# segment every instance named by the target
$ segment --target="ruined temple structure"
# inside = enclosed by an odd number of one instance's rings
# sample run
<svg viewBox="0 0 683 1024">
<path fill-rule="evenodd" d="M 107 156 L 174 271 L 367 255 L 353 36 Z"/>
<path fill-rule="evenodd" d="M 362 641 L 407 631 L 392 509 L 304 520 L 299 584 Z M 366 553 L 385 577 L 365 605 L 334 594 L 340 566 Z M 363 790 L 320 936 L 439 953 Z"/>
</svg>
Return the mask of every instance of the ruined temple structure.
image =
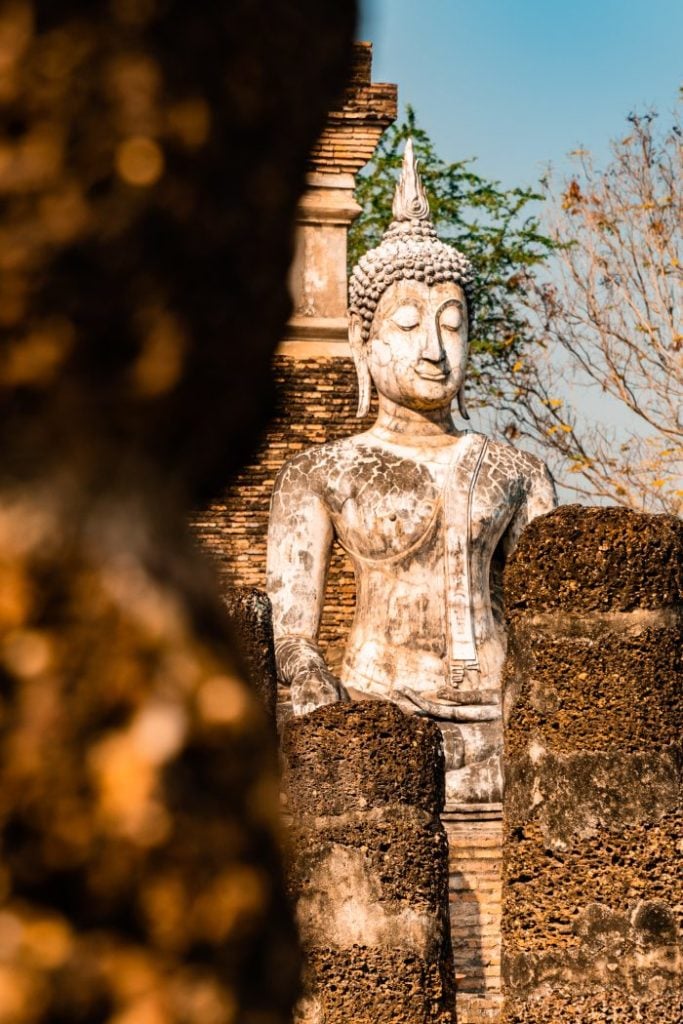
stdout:
<svg viewBox="0 0 683 1024">
<path fill-rule="evenodd" d="M 354 176 L 369 160 L 382 133 L 396 115 L 396 86 L 371 83 L 371 45 L 356 44 L 355 67 L 343 102 L 330 114 L 325 132 L 311 156 L 308 192 L 300 204 L 297 253 L 290 273 L 295 311 L 273 364 L 278 410 L 255 459 L 238 475 L 224 496 L 194 518 L 195 529 L 215 560 L 225 586 L 265 588 L 266 536 L 270 500 L 275 477 L 285 461 L 308 447 L 355 433 L 367 422 L 356 419 L 357 383 L 348 343 L 346 242 L 348 227 L 359 211 L 353 196 Z M 500 1004 L 500 880 L 501 804 L 492 802 L 447 805 L 442 817 L 449 839 L 451 910 L 459 1021 L 465 1023 L 496 1018 Z M 330 666 L 338 667 L 353 615 L 355 594 L 352 568 L 344 551 L 333 548 L 319 641 Z"/>
<path fill-rule="evenodd" d="M 501 799 L 440 801 L 434 724 L 384 702 L 324 705 L 284 726 L 283 751 L 291 850 L 289 880 L 306 956 L 306 999 L 299 1008 L 301 1021 L 452 1020 L 453 974 L 458 1024 L 497 1020 L 510 1024 L 677 1022 L 681 1019 L 680 883 L 682 674 L 681 657 L 681 521 L 611 509 L 567 508 L 545 514 L 553 499 L 533 469 L 540 496 L 507 570 L 505 597 L 510 643 L 504 670 L 505 756 L 504 822 Z M 266 604 L 251 588 L 265 589 L 267 513 L 277 471 L 300 451 L 357 433 L 355 374 L 346 337 L 346 234 L 356 213 L 352 176 L 364 165 L 395 112 L 395 87 L 371 84 L 369 45 L 358 43 L 352 80 L 311 156 L 308 191 L 299 208 L 298 249 L 289 275 L 295 310 L 273 365 L 279 410 L 256 456 L 223 496 L 195 517 L 195 529 L 217 562 L 232 613 L 250 640 L 246 666 L 266 683 L 263 693 L 272 709 L 274 657 Z M 354 575 L 339 547 L 332 554 L 319 641 L 326 666 L 338 672 L 354 608 Z M 451 944 L 444 933 L 446 887 L 449 891 Z M 367 325 L 376 312 L 365 301 L 357 309 Z M 454 755 L 444 728 L 446 758 Z M 421 224 L 413 233 L 424 238 L 430 232 Z"/>
<path fill-rule="evenodd" d="M 604 1022 L 678 1024 L 683 1018 L 682 852 L 683 680 L 683 521 L 674 516 L 651 516 L 623 509 L 568 506 L 535 520 L 526 530 L 506 572 L 506 602 L 510 625 L 510 642 L 506 673 L 506 766 L 503 915 L 504 1024 L 600 1024 Z"/>
</svg>

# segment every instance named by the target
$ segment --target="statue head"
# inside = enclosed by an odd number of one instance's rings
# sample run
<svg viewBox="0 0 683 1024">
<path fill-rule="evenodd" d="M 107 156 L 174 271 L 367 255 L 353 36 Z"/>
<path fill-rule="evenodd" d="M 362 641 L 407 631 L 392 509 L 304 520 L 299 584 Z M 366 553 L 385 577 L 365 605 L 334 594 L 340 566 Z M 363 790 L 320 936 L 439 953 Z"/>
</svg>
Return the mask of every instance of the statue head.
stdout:
<svg viewBox="0 0 683 1024">
<path fill-rule="evenodd" d="M 474 275 L 471 263 L 455 248 L 440 241 L 431 222 L 428 203 L 419 175 L 410 138 L 405 147 L 403 166 L 392 208 L 394 218 L 378 246 L 364 255 L 351 273 L 349 289 L 349 338 L 359 381 L 358 416 L 364 416 L 369 409 L 371 380 L 380 392 L 400 405 L 426 409 L 448 406 L 457 396 L 460 413 L 467 418 L 463 397 Z"/>
</svg>

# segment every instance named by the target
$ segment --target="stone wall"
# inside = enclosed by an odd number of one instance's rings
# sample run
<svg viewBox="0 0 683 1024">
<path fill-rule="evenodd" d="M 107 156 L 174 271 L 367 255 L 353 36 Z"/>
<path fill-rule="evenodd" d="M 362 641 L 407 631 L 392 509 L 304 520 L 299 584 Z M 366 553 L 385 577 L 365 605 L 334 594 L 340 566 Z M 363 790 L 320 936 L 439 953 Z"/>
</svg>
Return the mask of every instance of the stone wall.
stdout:
<svg viewBox="0 0 683 1024">
<path fill-rule="evenodd" d="M 667 1024 L 680 1021 L 683 1002 L 681 928 L 683 893 L 680 856 L 683 831 L 681 783 L 683 708 L 683 522 L 672 516 L 650 516 L 616 508 L 602 509 L 567 506 L 536 520 L 526 529 L 506 573 L 506 604 L 510 620 L 510 646 L 505 678 L 506 726 L 503 922 L 505 1022 L 525 1024 L 656 1021 Z"/>
<path fill-rule="evenodd" d="M 404 713 L 392 702 L 368 701 L 325 706 L 286 725 L 283 741 L 285 791 L 292 816 L 288 832 L 291 848 L 289 876 L 305 957 L 305 995 L 298 1017 L 301 1024 L 455 1024 L 454 971 L 448 919 L 448 845 L 439 816 L 444 800 L 444 763 L 440 732 L 432 721 Z"/>
</svg>

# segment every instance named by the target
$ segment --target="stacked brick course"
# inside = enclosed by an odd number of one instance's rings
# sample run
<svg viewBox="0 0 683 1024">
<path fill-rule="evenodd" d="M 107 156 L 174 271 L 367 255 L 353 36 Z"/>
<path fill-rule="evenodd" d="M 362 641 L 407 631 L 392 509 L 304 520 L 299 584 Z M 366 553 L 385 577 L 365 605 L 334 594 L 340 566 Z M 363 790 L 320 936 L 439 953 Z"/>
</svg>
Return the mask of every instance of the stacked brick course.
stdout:
<svg viewBox="0 0 683 1024">
<path fill-rule="evenodd" d="M 327 125 L 311 153 L 310 164 L 315 170 L 336 173 L 348 172 L 355 174 L 371 159 L 383 131 L 392 123 L 396 116 L 397 85 L 386 83 L 371 83 L 372 48 L 370 43 L 360 42 L 355 45 L 353 66 L 348 86 L 339 106 L 330 112 Z"/>
<path fill-rule="evenodd" d="M 478 1024 L 497 1020 L 501 1006 L 500 983 L 500 911 L 502 876 L 502 842 L 501 823 L 492 816 L 491 820 L 476 820 L 476 815 L 470 815 L 471 821 L 456 820 L 447 814 L 444 822 L 449 839 L 451 924 L 457 984 L 457 1017 L 459 1024 Z"/>
</svg>

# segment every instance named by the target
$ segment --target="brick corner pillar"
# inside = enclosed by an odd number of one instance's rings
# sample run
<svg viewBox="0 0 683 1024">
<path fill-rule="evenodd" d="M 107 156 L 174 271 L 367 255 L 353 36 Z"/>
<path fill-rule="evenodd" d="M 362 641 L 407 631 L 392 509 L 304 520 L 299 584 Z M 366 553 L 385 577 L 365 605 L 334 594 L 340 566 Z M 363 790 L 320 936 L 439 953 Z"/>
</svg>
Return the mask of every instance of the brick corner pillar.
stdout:
<svg viewBox="0 0 683 1024">
<path fill-rule="evenodd" d="M 297 1019 L 303 1024 L 453 1024 L 455 1020 L 454 972 L 448 919 L 448 859 L 446 835 L 439 819 L 444 797 L 443 757 L 439 729 L 428 720 L 406 715 L 391 702 L 370 701 L 326 706 L 289 723 L 284 736 L 285 787 L 292 820 L 289 876 L 305 955 L 306 993 Z"/>
<path fill-rule="evenodd" d="M 308 190 L 299 204 L 296 252 L 290 274 L 290 284 L 294 305 L 294 314 L 290 321 L 286 338 L 280 349 L 281 355 L 302 358 L 324 355 L 347 355 L 347 239 L 349 227 L 362 210 L 354 198 L 355 176 L 371 159 L 383 132 L 395 120 L 397 107 L 397 87 L 393 84 L 371 82 L 372 43 L 358 41 L 354 46 L 354 59 L 346 90 L 337 105 L 329 113 L 326 126 L 309 157 Z"/>
<path fill-rule="evenodd" d="M 510 640 L 505 676 L 505 750 L 503 932 L 504 1021 L 508 1024 L 598 1024 L 606 1021 L 678 1024 L 682 1018 L 683 986 L 680 917 L 683 894 L 681 867 L 681 738 L 683 722 L 683 521 L 673 516 L 654 516 L 617 508 L 565 506 L 530 523 L 507 569 L 505 584 Z"/>
</svg>

